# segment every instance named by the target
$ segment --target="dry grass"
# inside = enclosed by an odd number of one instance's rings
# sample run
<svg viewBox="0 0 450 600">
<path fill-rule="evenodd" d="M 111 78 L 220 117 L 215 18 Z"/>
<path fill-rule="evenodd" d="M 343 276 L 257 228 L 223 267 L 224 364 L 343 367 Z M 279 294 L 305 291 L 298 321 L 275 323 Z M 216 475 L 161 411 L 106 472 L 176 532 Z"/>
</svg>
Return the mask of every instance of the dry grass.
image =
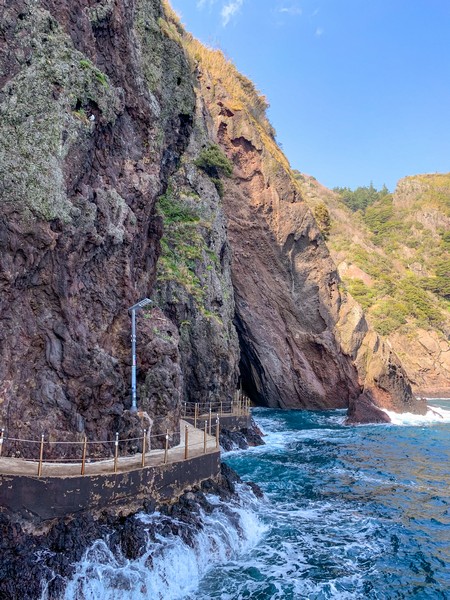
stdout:
<svg viewBox="0 0 450 600">
<path fill-rule="evenodd" d="M 237 110 L 244 110 L 263 127 L 267 135 L 274 138 L 276 133 L 266 117 L 266 111 L 269 105 L 266 98 L 256 88 L 253 82 L 239 72 L 231 60 L 227 58 L 221 50 L 208 47 L 202 44 L 184 29 L 177 14 L 170 6 L 168 2 L 163 2 L 166 18 L 165 30 L 170 31 L 170 36 L 174 37 L 175 32 L 180 35 L 181 41 L 186 50 L 194 68 L 199 64 L 209 73 L 215 84 L 220 84 L 229 96 L 230 108 Z"/>
<path fill-rule="evenodd" d="M 225 56 L 221 50 L 205 46 L 184 29 L 179 17 L 171 7 L 167 0 L 162 0 L 168 26 L 164 28 L 173 40 L 177 34 L 177 41 L 183 45 L 191 62 L 193 72 L 199 65 L 203 71 L 208 73 L 212 81 L 214 88 L 227 96 L 225 103 L 227 108 L 234 112 L 239 111 L 244 111 L 250 123 L 252 123 L 259 135 L 262 143 L 277 164 L 290 176 L 294 186 L 299 189 L 298 183 L 293 176 L 289 162 L 276 141 L 276 133 L 269 121 L 266 114 L 269 105 L 265 96 L 258 91 L 253 82 L 239 72 L 231 60 Z"/>
</svg>

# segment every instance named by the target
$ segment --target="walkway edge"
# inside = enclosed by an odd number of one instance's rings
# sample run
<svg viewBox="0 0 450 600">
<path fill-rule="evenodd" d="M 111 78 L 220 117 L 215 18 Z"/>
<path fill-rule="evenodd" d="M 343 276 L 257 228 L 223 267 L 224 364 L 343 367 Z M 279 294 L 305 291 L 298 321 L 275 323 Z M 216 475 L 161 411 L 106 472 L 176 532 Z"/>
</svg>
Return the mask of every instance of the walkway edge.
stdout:
<svg viewBox="0 0 450 600">
<path fill-rule="evenodd" d="M 1 501 L 0 512 L 8 512 L 20 518 L 39 523 L 83 512 L 94 514 L 107 511 L 126 516 L 141 509 L 144 501 L 152 508 L 159 504 L 175 502 L 184 491 L 200 484 L 207 479 L 218 479 L 220 474 L 220 450 L 192 457 L 187 460 L 155 466 L 150 466 L 130 471 L 85 477 L 37 477 L 18 475 L 0 475 L 0 495 Z"/>
</svg>

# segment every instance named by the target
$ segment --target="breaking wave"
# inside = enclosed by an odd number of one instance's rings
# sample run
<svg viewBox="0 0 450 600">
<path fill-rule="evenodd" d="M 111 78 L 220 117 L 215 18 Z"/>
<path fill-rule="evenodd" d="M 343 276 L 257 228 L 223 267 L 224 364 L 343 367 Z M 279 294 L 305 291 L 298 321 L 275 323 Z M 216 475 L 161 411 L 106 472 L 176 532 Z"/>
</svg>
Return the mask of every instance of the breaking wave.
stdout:
<svg viewBox="0 0 450 600">
<path fill-rule="evenodd" d="M 149 530 L 147 545 L 141 559 L 127 560 L 105 540 L 96 542 L 85 555 L 67 589 L 65 600 L 289 600 L 309 599 L 314 600 L 399 600 L 444 599 L 450 597 L 450 587 L 448 529 L 450 525 L 450 477 L 443 456 L 450 455 L 449 403 L 441 402 L 441 406 L 431 406 L 443 416 L 421 417 L 400 415 L 400 425 L 352 427 L 343 426 L 344 411 L 310 412 L 255 409 L 254 416 L 265 433 L 265 446 L 226 453 L 226 462 L 245 479 L 256 481 L 266 494 L 258 500 L 246 484 L 239 487 L 239 503 L 225 504 L 215 496 L 207 497 L 213 508 L 200 514 L 201 529 L 193 526 L 192 535 L 150 534 L 154 524 L 169 518 L 157 513 L 138 517 L 143 528 Z"/>
<path fill-rule="evenodd" d="M 390 418 L 392 424 L 402 426 L 415 426 L 432 425 L 442 423 L 450 423 L 450 409 L 439 406 L 429 406 L 426 415 L 419 415 L 411 413 L 398 413 L 384 409 L 383 410 Z"/>
<path fill-rule="evenodd" d="M 214 507 L 210 515 L 200 511 L 201 530 L 192 525 L 191 531 L 182 536 L 172 534 L 148 536 L 147 546 L 142 556 L 135 560 L 127 560 L 120 551 L 111 547 L 107 540 L 98 540 L 86 552 L 66 590 L 64 600 L 178 600 L 182 598 L 190 598 L 190 594 L 198 590 L 201 579 L 216 563 L 225 563 L 243 554 L 258 543 L 266 528 L 259 520 L 252 508 L 257 501 L 248 486 L 239 486 L 240 503 L 225 504 L 214 495 L 207 498 Z M 159 521 L 160 526 L 169 518 L 156 513 L 149 515 L 141 513 L 137 516 L 144 530 L 149 532 L 150 526 Z M 179 523 L 180 527 L 186 527 L 186 523 Z M 171 519 L 171 525 L 176 524 L 176 520 Z"/>
</svg>

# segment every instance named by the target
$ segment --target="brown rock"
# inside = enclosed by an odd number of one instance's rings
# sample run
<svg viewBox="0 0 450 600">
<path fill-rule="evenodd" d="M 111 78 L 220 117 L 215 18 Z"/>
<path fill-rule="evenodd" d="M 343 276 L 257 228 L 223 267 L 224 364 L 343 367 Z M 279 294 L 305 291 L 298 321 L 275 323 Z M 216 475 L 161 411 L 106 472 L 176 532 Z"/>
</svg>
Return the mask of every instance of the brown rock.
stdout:
<svg viewBox="0 0 450 600">
<path fill-rule="evenodd" d="M 390 423 L 391 421 L 390 417 L 382 410 L 375 405 L 369 392 L 365 392 L 358 397 L 356 401 L 352 401 L 349 408 L 349 415 L 346 420 L 345 423 L 349 425 L 352 424 L 378 423 Z"/>
<path fill-rule="evenodd" d="M 112 439 L 123 419 L 124 409 L 129 408 L 130 354 L 130 321 L 127 308 L 152 292 L 162 230 L 160 218 L 155 215 L 155 203 L 188 142 L 195 98 L 189 76 L 184 85 L 177 85 L 177 71 L 189 72 L 186 58 L 178 45 L 164 35 L 157 25 L 162 13 L 160 2 L 150 0 L 131 10 L 127 2 L 111 3 L 111 10 L 100 18 L 86 10 L 88 3 L 46 0 L 36 3 L 3 1 L 8 50 L 0 41 L 0 183 L 0 383 L 0 422 L 10 436 L 35 439 L 43 432 L 52 439 Z M 145 389 L 145 365 L 170 379 L 171 403 L 157 403 L 150 392 L 145 392 L 145 407 L 172 429 L 178 416 L 181 384 L 176 344 L 155 342 L 139 316 L 138 338 L 139 385 Z M 163 55 L 167 56 L 166 68 L 158 74 L 159 87 L 154 94 L 148 89 L 151 68 L 160 69 Z M 152 35 L 142 37 L 134 20 L 153 28 Z M 20 451 L 24 456 L 34 451 L 26 444 Z M 136 425 L 129 421 L 129 433 L 136 430 Z"/>
<path fill-rule="evenodd" d="M 257 403 L 272 406 L 314 409 L 353 406 L 364 388 L 376 404 L 402 411 L 407 410 L 423 412 L 423 406 L 414 399 L 408 381 L 397 357 L 370 331 L 360 307 L 340 292 L 340 280 L 325 243 L 293 177 L 286 159 L 274 142 L 271 129 L 264 117 L 253 112 L 257 100 L 246 90 L 248 106 L 242 95 L 214 73 L 204 70 L 199 78 L 202 86 L 202 92 L 214 123 L 213 132 L 235 166 L 234 178 L 226 184 L 224 207 L 228 221 L 228 231 L 233 252 L 232 275 L 236 299 L 236 321 L 241 347 L 241 372 L 244 388 Z M 235 96 L 242 100 L 243 106 L 236 107 Z M 223 109 L 234 104 L 232 111 Z"/>
</svg>

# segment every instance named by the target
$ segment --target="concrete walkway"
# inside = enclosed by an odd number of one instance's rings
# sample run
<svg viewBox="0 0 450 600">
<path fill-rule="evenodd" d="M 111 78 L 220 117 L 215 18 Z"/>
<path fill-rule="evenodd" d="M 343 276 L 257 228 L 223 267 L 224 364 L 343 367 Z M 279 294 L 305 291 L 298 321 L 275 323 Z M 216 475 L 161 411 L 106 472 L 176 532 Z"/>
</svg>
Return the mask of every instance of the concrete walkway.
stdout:
<svg viewBox="0 0 450 600">
<path fill-rule="evenodd" d="M 188 426 L 188 458 L 204 455 L 204 432 L 186 421 L 180 420 L 180 444 L 168 450 L 167 464 L 185 461 L 185 427 Z M 38 476 L 38 462 L 18 458 L 0 457 L 0 475 L 13 475 Z M 81 462 L 69 464 L 65 462 L 44 462 L 42 464 L 42 477 L 54 477 L 58 478 L 79 477 L 81 472 Z M 114 473 L 114 458 L 90 463 L 86 459 L 85 470 L 85 476 L 91 476 L 109 474 Z M 117 473 L 124 473 L 137 470 L 142 468 L 142 453 L 131 456 L 118 457 Z M 158 449 L 147 452 L 145 456 L 145 466 L 153 467 L 164 465 L 165 449 Z M 216 438 L 207 434 L 206 447 L 206 454 L 220 451 L 216 446 Z"/>
</svg>

